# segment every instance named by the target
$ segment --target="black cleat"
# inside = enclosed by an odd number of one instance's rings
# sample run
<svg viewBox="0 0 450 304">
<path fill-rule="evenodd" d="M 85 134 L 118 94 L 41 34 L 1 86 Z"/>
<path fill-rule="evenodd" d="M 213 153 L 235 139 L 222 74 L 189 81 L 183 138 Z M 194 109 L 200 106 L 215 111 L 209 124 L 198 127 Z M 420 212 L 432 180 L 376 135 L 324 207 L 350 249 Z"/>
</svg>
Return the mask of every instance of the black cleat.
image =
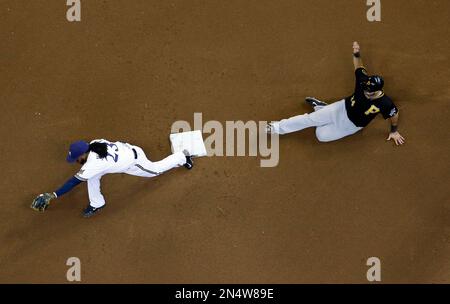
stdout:
<svg viewBox="0 0 450 304">
<path fill-rule="evenodd" d="M 306 97 L 305 100 L 306 104 L 307 102 L 311 107 L 315 108 L 317 106 L 324 106 L 328 105 L 328 104 L 317 99 L 313 97 Z"/>
<path fill-rule="evenodd" d="M 186 162 L 183 166 L 187 169 L 189 170 L 193 168 L 193 162 L 192 157 L 189 152 L 190 151 L 184 150 L 183 151 L 183 152 L 186 158 Z"/>
<path fill-rule="evenodd" d="M 86 218 L 88 218 L 92 216 L 103 208 L 104 208 L 104 206 L 97 208 L 91 206 L 91 205 L 87 205 L 89 206 L 83 210 L 83 216 Z"/>
<path fill-rule="evenodd" d="M 193 168 L 193 161 L 191 156 L 185 156 L 186 158 L 186 162 L 183 166 L 189 170 Z"/>
</svg>

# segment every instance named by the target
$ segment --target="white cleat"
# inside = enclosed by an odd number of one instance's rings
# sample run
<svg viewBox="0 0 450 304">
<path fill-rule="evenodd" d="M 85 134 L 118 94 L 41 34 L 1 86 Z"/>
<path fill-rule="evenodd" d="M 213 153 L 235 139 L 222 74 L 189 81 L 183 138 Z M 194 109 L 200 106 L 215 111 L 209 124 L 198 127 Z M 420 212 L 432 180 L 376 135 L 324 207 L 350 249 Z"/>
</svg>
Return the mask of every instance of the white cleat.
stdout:
<svg viewBox="0 0 450 304">
<path fill-rule="evenodd" d="M 276 134 L 278 133 L 274 125 L 275 122 L 270 122 L 266 124 L 265 132 L 268 134 Z"/>
</svg>

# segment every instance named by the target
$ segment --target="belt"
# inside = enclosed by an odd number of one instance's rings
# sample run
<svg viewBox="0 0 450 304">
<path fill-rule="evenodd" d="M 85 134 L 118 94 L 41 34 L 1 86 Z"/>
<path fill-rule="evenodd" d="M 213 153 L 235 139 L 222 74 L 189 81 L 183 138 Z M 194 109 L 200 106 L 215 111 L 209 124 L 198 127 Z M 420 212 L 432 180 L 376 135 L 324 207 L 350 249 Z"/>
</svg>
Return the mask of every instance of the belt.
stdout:
<svg viewBox="0 0 450 304">
<path fill-rule="evenodd" d="M 137 151 L 133 148 L 131 149 L 133 150 L 135 159 L 139 158 L 138 157 Z"/>
</svg>

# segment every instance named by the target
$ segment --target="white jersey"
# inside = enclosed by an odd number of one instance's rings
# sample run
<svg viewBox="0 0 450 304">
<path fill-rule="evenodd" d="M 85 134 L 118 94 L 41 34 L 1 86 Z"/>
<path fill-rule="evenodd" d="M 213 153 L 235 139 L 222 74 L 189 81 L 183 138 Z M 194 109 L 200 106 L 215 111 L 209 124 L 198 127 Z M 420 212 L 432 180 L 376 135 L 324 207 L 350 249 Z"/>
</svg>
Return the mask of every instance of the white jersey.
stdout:
<svg viewBox="0 0 450 304">
<path fill-rule="evenodd" d="M 103 175 L 111 173 L 123 173 L 136 176 L 147 177 L 153 177 L 173 168 L 180 166 L 186 163 L 186 157 L 182 152 L 178 152 L 167 157 L 161 161 L 155 162 L 148 160 L 144 152 L 140 147 L 121 142 L 110 142 L 103 139 L 90 141 L 92 142 L 104 142 L 108 146 L 107 150 L 108 154 L 106 158 L 101 159 L 98 154 L 92 151 L 89 154 L 86 162 L 82 167 L 80 171 L 75 175 L 78 180 L 87 181 L 89 199 L 91 207 L 99 208 L 105 205 L 105 200 L 101 192 L 101 188 L 100 181 Z"/>
<path fill-rule="evenodd" d="M 89 154 L 86 162 L 75 176 L 80 180 L 85 181 L 95 177 L 99 178 L 104 175 L 110 173 L 125 173 L 130 167 L 134 165 L 136 161 L 132 146 L 130 144 L 121 142 L 112 142 L 102 139 L 96 139 L 89 143 L 98 142 L 106 143 L 108 147 L 108 154 L 106 158 L 100 158 L 98 154 L 92 151 Z"/>
</svg>

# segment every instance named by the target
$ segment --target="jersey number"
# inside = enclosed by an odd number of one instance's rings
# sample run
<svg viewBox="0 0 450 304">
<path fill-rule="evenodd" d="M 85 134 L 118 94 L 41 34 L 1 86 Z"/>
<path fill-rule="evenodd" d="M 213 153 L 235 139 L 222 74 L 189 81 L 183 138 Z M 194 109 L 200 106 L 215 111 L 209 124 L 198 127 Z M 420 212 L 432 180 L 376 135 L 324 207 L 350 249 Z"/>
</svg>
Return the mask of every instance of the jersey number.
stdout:
<svg viewBox="0 0 450 304">
<path fill-rule="evenodd" d="M 374 114 L 378 113 L 380 110 L 379 108 L 374 105 L 370 105 L 372 106 L 365 112 L 365 115 Z"/>
<path fill-rule="evenodd" d="M 119 161 L 118 160 L 118 155 L 117 153 L 113 153 L 115 154 L 113 155 L 109 153 L 108 152 L 107 157 L 111 157 L 114 161 L 115 162 Z M 115 152 L 118 152 L 118 148 L 117 145 L 116 145 L 112 143 L 108 143 L 110 144 L 106 144 L 111 148 L 114 149 Z"/>
</svg>

